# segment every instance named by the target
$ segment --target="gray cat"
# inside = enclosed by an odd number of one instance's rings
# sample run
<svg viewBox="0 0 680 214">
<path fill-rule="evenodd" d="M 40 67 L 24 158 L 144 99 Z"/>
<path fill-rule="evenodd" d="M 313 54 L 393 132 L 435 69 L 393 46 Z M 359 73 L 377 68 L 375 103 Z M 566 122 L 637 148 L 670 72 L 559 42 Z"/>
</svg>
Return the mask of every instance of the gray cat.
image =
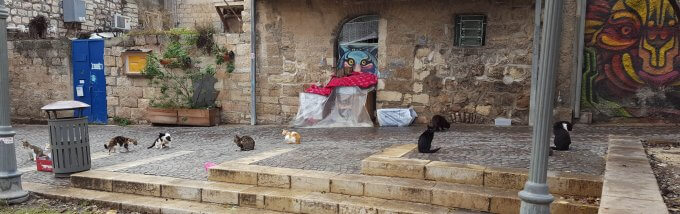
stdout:
<svg viewBox="0 0 680 214">
<path fill-rule="evenodd" d="M 241 148 L 241 151 L 247 151 L 254 150 L 255 148 L 255 141 L 250 136 L 246 136 L 240 137 L 237 135 L 235 135 L 234 142 L 237 146 Z"/>
</svg>

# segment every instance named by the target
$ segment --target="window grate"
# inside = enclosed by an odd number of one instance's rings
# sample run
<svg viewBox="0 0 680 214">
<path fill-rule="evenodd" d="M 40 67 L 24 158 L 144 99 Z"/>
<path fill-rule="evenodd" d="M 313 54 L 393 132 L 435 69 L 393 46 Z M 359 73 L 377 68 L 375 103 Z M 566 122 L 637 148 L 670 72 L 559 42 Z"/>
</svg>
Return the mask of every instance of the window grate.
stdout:
<svg viewBox="0 0 680 214">
<path fill-rule="evenodd" d="M 354 19 L 344 24 L 341 32 L 339 38 L 339 43 L 343 45 L 361 43 L 377 43 L 378 37 L 378 33 L 379 17 L 375 15 L 370 15 L 366 16 L 362 16 Z"/>
<path fill-rule="evenodd" d="M 457 15 L 455 21 L 455 33 L 454 44 L 455 46 L 470 47 L 477 47 L 485 45 L 485 37 L 486 17 L 483 15 Z"/>
</svg>

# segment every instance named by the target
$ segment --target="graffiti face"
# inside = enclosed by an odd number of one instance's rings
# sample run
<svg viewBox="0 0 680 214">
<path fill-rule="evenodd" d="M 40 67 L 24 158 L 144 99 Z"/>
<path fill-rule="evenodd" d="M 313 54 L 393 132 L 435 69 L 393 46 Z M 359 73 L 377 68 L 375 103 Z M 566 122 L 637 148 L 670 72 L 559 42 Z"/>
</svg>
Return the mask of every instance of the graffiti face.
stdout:
<svg viewBox="0 0 680 214">
<path fill-rule="evenodd" d="M 344 60 L 343 67 L 347 67 L 352 68 L 353 73 L 354 72 L 366 72 L 373 73 L 374 69 L 374 64 L 373 62 L 367 53 L 362 51 L 352 51 L 347 53 L 347 55 Z"/>
<path fill-rule="evenodd" d="M 341 56 L 338 67 L 341 68 L 347 67 L 352 69 L 353 72 L 366 72 L 370 73 L 377 74 L 376 64 L 376 59 L 373 52 L 377 52 L 377 47 L 354 47 L 346 46 L 341 48 Z"/>
<path fill-rule="evenodd" d="M 647 108 L 650 104 L 650 97 L 654 97 L 654 108 L 677 108 L 677 106 L 663 106 L 674 101 L 660 100 L 674 97 L 680 87 L 680 72 L 677 18 L 668 0 L 588 0 L 588 6 L 586 28 L 586 39 L 587 47 L 586 60 L 593 64 L 591 69 L 584 69 L 584 81 L 589 85 L 583 92 L 586 98 L 593 98 L 585 102 L 596 108 L 606 103 L 608 108 L 622 108 L 615 111 L 609 111 L 609 116 L 643 116 L 640 112 L 636 113 L 634 109 Z M 653 96 L 639 97 L 642 90 L 647 94 L 651 91 L 662 96 Z M 610 112 L 620 112 L 613 115 Z"/>
</svg>

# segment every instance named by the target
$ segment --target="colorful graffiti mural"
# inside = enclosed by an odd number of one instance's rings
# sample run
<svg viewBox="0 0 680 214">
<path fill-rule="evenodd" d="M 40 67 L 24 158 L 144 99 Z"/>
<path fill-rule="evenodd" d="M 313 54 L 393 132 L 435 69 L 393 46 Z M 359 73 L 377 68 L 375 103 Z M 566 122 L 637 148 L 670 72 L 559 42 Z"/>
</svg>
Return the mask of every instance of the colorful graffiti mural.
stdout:
<svg viewBox="0 0 680 214">
<path fill-rule="evenodd" d="M 378 49 L 376 45 L 340 45 L 339 52 L 338 68 L 342 68 L 347 67 L 352 68 L 352 71 L 357 72 L 366 72 L 374 74 L 379 75 L 377 64 L 377 55 Z"/>
<path fill-rule="evenodd" d="M 680 53 L 678 37 L 678 20 L 668 0 L 588 0 L 588 5 L 586 19 L 585 46 L 582 92 L 582 98 L 581 103 L 584 108 L 593 110 L 597 114 L 607 117 L 662 117 L 673 116 L 677 118 L 680 114 Z"/>
</svg>

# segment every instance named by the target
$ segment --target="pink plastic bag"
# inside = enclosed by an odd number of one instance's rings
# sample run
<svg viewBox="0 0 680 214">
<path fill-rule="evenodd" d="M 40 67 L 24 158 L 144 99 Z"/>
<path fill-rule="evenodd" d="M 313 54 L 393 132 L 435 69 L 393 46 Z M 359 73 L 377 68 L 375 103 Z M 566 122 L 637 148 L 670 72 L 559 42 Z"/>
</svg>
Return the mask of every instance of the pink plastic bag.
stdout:
<svg viewBox="0 0 680 214">
<path fill-rule="evenodd" d="M 209 170 L 209 169 L 215 167 L 217 164 L 210 162 L 206 162 L 205 164 L 204 162 L 204 167 L 207 173 Z"/>
</svg>

